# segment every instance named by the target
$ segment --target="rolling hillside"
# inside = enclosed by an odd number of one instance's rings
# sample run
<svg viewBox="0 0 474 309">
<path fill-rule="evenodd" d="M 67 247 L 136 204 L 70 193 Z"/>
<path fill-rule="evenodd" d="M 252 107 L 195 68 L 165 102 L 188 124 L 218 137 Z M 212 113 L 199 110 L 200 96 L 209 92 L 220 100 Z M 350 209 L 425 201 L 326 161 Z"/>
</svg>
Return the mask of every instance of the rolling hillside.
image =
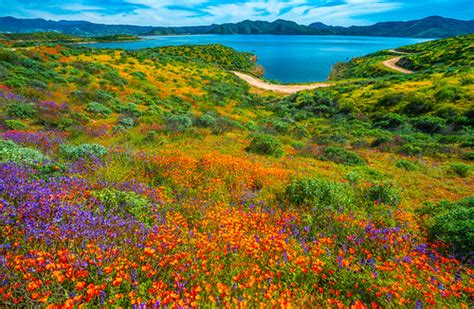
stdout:
<svg viewBox="0 0 474 309">
<path fill-rule="evenodd" d="M 330 87 L 284 95 L 252 88 L 230 71 L 254 71 L 253 56 L 219 45 L 168 47 L 130 51 L 86 48 L 73 45 L 44 43 L 40 34 L 36 43 L 23 48 L 0 44 L 0 266 L 0 307 L 92 307 L 204 307 L 371 308 L 428 307 L 467 308 L 472 302 L 474 155 L 474 69 L 472 65 L 472 35 L 401 47 L 395 51 L 383 51 L 351 61 Z M 379 65 L 382 60 L 396 55 L 411 60 L 415 73 L 402 75 Z"/>
</svg>

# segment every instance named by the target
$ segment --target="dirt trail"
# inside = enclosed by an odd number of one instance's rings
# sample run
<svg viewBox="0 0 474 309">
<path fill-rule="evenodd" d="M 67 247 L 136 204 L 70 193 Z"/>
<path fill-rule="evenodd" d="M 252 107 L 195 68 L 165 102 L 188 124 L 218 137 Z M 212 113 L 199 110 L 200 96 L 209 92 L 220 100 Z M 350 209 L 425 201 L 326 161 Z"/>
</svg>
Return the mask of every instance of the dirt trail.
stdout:
<svg viewBox="0 0 474 309">
<path fill-rule="evenodd" d="M 290 85 L 274 84 L 266 82 L 262 80 L 240 72 L 233 71 L 234 74 L 251 85 L 261 89 L 288 94 L 292 94 L 300 91 L 307 90 L 315 89 L 325 87 L 329 87 L 333 84 L 325 83 L 315 83 L 303 85 Z"/>
<path fill-rule="evenodd" d="M 404 74 L 410 74 L 414 73 L 413 71 L 402 68 L 398 66 L 397 65 L 398 61 L 402 58 L 401 57 L 398 57 L 394 58 L 384 61 L 382 64 L 388 68 L 392 69 Z"/>
<path fill-rule="evenodd" d="M 398 51 L 394 49 L 390 49 L 389 51 L 393 53 L 407 55 L 412 53 L 405 52 L 399 51 Z"/>
</svg>

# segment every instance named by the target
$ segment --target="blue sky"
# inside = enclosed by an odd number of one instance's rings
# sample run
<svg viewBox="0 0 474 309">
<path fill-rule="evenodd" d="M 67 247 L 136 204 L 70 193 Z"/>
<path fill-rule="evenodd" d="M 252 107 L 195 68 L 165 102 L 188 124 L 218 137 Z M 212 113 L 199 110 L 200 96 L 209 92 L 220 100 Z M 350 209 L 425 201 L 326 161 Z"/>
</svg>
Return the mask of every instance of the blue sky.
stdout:
<svg viewBox="0 0 474 309">
<path fill-rule="evenodd" d="M 0 0 L 1 15 L 29 18 L 42 18 L 56 20 L 64 19 L 71 20 L 86 20 L 97 23 L 166 26 L 205 25 L 214 23 L 237 22 L 247 19 L 272 21 L 279 18 L 291 20 L 304 24 L 320 21 L 330 25 L 366 25 L 381 21 L 393 21 L 417 19 L 433 15 L 438 15 L 466 20 L 474 18 L 474 0 L 311 0 L 242 0 L 238 1 L 218 0 L 39 0 L 35 1 L 21 0 Z"/>
</svg>

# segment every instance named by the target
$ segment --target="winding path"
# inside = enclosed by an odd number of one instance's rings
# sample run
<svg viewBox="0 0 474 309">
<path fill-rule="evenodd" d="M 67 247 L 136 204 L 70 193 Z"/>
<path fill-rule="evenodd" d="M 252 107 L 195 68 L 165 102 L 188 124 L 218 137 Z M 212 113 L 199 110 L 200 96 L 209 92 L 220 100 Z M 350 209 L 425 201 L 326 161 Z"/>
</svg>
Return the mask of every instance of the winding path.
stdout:
<svg viewBox="0 0 474 309">
<path fill-rule="evenodd" d="M 404 74 L 410 74 L 414 73 L 413 71 L 402 68 L 398 66 L 397 65 L 398 61 L 402 58 L 401 57 L 397 57 L 395 58 L 394 58 L 384 61 L 382 64 L 386 67 Z"/>
<path fill-rule="evenodd" d="M 413 71 L 402 68 L 397 65 L 398 62 L 401 58 L 401 56 L 397 57 L 396 57 L 383 62 L 382 64 L 386 67 L 404 74 L 410 74 L 414 73 Z M 391 49 L 387 51 L 401 55 L 409 55 L 413 53 L 399 51 L 394 49 Z"/>
<path fill-rule="evenodd" d="M 232 71 L 234 74 L 251 85 L 261 89 L 271 91 L 283 93 L 288 94 L 292 94 L 301 91 L 306 90 L 310 90 L 319 88 L 328 87 L 332 86 L 334 84 L 326 83 L 315 83 L 303 85 L 293 85 L 273 84 L 254 77 L 240 72 Z"/>
</svg>

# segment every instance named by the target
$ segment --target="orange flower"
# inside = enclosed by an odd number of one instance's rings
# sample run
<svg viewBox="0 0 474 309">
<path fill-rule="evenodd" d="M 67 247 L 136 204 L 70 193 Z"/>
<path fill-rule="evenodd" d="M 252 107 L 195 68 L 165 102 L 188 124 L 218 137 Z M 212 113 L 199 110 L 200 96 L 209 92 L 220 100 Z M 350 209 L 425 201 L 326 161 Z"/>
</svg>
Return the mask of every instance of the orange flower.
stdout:
<svg viewBox="0 0 474 309">
<path fill-rule="evenodd" d="M 156 250 L 152 248 L 145 248 L 145 253 L 146 255 L 151 256 L 155 254 L 156 252 Z"/>
<path fill-rule="evenodd" d="M 30 281 L 32 282 L 28 283 L 27 288 L 28 291 L 32 291 L 38 289 L 41 285 L 41 281 L 39 280 L 35 280 L 37 281 Z"/>
<path fill-rule="evenodd" d="M 86 285 L 86 283 L 84 282 L 78 282 L 76 285 L 76 287 L 79 291 L 83 289 Z"/>
<path fill-rule="evenodd" d="M 117 286 L 121 284 L 123 281 L 124 280 L 120 277 L 117 277 L 113 282 L 113 286 Z"/>
</svg>

